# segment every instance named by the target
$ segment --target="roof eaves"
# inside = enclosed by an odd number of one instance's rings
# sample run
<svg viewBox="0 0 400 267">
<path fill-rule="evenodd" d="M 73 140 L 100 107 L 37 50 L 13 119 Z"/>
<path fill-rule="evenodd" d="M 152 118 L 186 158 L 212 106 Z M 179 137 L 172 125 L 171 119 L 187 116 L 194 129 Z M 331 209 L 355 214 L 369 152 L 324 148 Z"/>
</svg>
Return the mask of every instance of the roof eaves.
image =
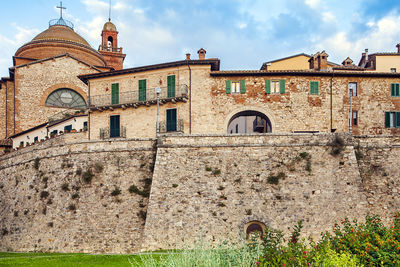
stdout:
<svg viewBox="0 0 400 267">
<path fill-rule="evenodd" d="M 38 129 L 46 126 L 47 124 L 47 122 L 46 122 L 26 130 L 19 133 L 13 135 L 8 138 L 14 138 L 25 134 Z"/>
<path fill-rule="evenodd" d="M 144 66 L 125 69 L 91 74 L 80 75 L 77 77 L 83 81 L 83 82 L 87 84 L 89 79 L 92 79 L 105 77 L 121 75 L 134 73 L 141 72 L 158 69 L 174 67 L 188 65 L 211 65 L 211 71 L 219 70 L 220 64 L 220 60 L 216 58 L 214 59 L 194 60 L 185 60 L 170 62 Z"/>
</svg>

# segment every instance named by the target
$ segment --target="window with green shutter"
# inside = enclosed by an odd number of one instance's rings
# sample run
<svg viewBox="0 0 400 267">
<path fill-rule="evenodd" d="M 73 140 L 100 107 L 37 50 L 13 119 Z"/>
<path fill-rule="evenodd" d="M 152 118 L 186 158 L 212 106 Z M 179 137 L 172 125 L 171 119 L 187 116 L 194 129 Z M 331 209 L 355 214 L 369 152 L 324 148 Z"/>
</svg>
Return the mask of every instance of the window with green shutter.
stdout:
<svg viewBox="0 0 400 267">
<path fill-rule="evenodd" d="M 139 90 L 138 93 L 138 101 L 146 101 L 146 79 L 142 79 L 144 80 L 139 80 L 138 83 Z"/>
<path fill-rule="evenodd" d="M 226 80 L 226 93 L 229 94 L 231 93 L 231 81 L 230 80 Z"/>
<path fill-rule="evenodd" d="M 283 94 L 285 93 L 285 79 L 281 79 L 280 82 L 280 93 Z"/>
<path fill-rule="evenodd" d="M 115 83 L 111 85 L 111 103 L 112 105 L 117 104 L 119 104 L 119 83 Z"/>
<path fill-rule="evenodd" d="M 391 96 L 394 97 L 399 97 L 400 95 L 400 84 L 398 83 L 392 83 L 391 86 Z"/>
<path fill-rule="evenodd" d="M 266 94 L 270 94 L 271 92 L 271 80 L 266 80 Z"/>
<path fill-rule="evenodd" d="M 168 98 L 173 97 L 175 97 L 175 75 L 169 75 L 171 76 L 167 76 L 167 96 Z"/>
<path fill-rule="evenodd" d="M 310 84 L 310 94 L 317 95 L 319 94 L 319 82 L 317 81 L 311 81 Z"/>
<path fill-rule="evenodd" d="M 243 94 L 245 93 L 245 80 L 240 80 L 240 93 Z"/>
<path fill-rule="evenodd" d="M 385 127 L 388 128 L 400 128 L 400 112 L 385 112 Z"/>
</svg>

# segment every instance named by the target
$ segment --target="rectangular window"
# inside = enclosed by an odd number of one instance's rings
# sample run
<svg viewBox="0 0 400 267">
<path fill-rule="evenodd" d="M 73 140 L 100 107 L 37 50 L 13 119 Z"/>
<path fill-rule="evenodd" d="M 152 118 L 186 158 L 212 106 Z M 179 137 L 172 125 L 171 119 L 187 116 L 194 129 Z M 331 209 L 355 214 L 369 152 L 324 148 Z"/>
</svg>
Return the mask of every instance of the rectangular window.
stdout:
<svg viewBox="0 0 400 267">
<path fill-rule="evenodd" d="M 166 111 L 166 128 L 167 132 L 176 131 L 177 131 L 177 109 L 169 109 L 167 110 Z"/>
<path fill-rule="evenodd" d="M 353 96 L 357 96 L 358 95 L 357 88 L 357 83 L 355 82 L 351 82 L 348 84 L 349 94 L 349 95 Z"/>
<path fill-rule="evenodd" d="M 232 81 L 231 84 L 231 92 L 234 93 L 240 93 L 240 82 L 238 81 Z"/>
<path fill-rule="evenodd" d="M 168 98 L 175 97 L 175 90 L 176 92 L 175 85 L 175 75 L 169 75 L 171 76 L 167 76 L 167 96 Z"/>
<path fill-rule="evenodd" d="M 86 130 L 87 128 L 88 122 L 86 121 L 84 122 L 83 123 L 83 129 Z"/>
<path fill-rule="evenodd" d="M 392 68 L 389 70 L 393 73 L 396 73 L 396 68 Z"/>
<path fill-rule="evenodd" d="M 64 126 L 64 131 L 65 133 L 69 133 L 72 129 L 72 125 L 66 125 L 68 126 Z"/>
<path fill-rule="evenodd" d="M 144 80 L 139 80 L 138 83 L 138 100 L 139 102 L 144 101 L 146 101 L 146 79 L 142 79 Z"/>
<path fill-rule="evenodd" d="M 310 84 L 310 94 L 317 95 L 319 94 L 319 82 L 317 81 L 311 81 Z"/>
<path fill-rule="evenodd" d="M 385 112 L 385 127 L 388 128 L 400 128 L 400 112 Z"/>
<path fill-rule="evenodd" d="M 284 94 L 285 92 L 285 79 L 280 79 L 282 80 L 266 80 L 266 93 L 268 94 L 272 93 L 275 94 L 279 93 Z"/>
<path fill-rule="evenodd" d="M 35 138 L 34 136 L 34 142 L 38 142 L 39 140 L 37 135 Z"/>
<path fill-rule="evenodd" d="M 399 97 L 400 95 L 400 84 L 398 83 L 392 83 L 391 86 L 391 96 L 394 97 Z"/>
<path fill-rule="evenodd" d="M 120 137 L 120 115 L 112 115 L 114 116 L 110 116 L 110 138 Z"/>
<path fill-rule="evenodd" d="M 358 124 L 358 111 L 353 111 L 352 114 L 352 124 L 353 126 L 357 126 Z"/>
<path fill-rule="evenodd" d="M 54 130 L 49 134 L 53 135 L 57 135 L 58 134 L 58 130 Z"/>
<path fill-rule="evenodd" d="M 111 103 L 112 105 L 119 104 L 119 83 L 115 83 L 111 85 Z"/>
</svg>

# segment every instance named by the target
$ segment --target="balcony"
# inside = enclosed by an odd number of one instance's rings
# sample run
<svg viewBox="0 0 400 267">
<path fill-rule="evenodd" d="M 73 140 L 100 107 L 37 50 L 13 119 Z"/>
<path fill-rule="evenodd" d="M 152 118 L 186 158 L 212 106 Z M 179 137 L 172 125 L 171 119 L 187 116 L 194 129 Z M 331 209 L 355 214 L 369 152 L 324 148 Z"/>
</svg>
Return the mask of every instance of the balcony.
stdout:
<svg viewBox="0 0 400 267">
<path fill-rule="evenodd" d="M 180 119 L 175 122 L 172 121 L 172 122 L 161 121 L 160 124 L 160 133 L 179 132 L 183 133 L 184 131 L 184 124 L 183 119 Z"/>
<path fill-rule="evenodd" d="M 112 47 L 108 46 L 104 46 L 100 45 L 99 47 L 99 51 L 114 52 L 118 53 L 122 53 L 122 48 Z"/>
<path fill-rule="evenodd" d="M 120 138 L 126 138 L 126 127 L 121 126 L 120 128 L 116 128 L 112 129 L 108 128 L 101 128 L 100 131 L 100 139 Z"/>
<path fill-rule="evenodd" d="M 139 97 L 139 91 L 134 91 L 120 92 L 117 99 L 112 99 L 111 92 L 108 94 L 91 96 L 89 100 L 89 106 L 90 110 L 97 110 L 101 111 L 109 109 L 112 110 L 115 108 L 120 108 L 120 107 L 124 109 L 130 107 L 138 108 L 140 105 L 148 106 L 157 104 L 157 96 L 154 88 L 146 88 L 146 94 L 142 94 L 141 93 Z M 167 87 L 161 87 L 161 92 L 159 96 L 159 101 L 160 105 L 161 105 L 167 102 L 187 102 L 188 96 L 188 89 L 187 85 L 183 84 L 175 87 L 175 92 L 172 90 L 167 91 Z"/>
</svg>

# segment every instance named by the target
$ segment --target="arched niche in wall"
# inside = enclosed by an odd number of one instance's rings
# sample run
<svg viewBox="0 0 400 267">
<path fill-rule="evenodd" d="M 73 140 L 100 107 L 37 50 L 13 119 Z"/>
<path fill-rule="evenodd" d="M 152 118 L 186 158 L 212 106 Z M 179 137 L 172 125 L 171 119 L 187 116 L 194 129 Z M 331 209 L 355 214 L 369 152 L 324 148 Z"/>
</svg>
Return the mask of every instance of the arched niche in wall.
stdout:
<svg viewBox="0 0 400 267">
<path fill-rule="evenodd" d="M 236 134 L 234 133 L 243 134 L 266 133 L 272 132 L 272 125 L 270 119 L 264 114 L 258 111 L 252 110 L 246 110 L 237 113 L 233 115 L 229 121 L 227 131 L 228 134 Z"/>
<path fill-rule="evenodd" d="M 265 230 L 266 228 L 265 224 L 259 221 L 250 221 L 245 225 L 245 229 L 246 238 L 249 239 L 256 238 L 260 238 L 265 234 Z"/>
<path fill-rule="evenodd" d="M 79 109 L 86 108 L 86 103 L 84 99 L 80 94 L 73 90 L 68 88 L 61 88 L 56 90 L 49 94 L 45 102 L 46 107 L 47 106 L 55 107 L 72 108 Z"/>
</svg>

